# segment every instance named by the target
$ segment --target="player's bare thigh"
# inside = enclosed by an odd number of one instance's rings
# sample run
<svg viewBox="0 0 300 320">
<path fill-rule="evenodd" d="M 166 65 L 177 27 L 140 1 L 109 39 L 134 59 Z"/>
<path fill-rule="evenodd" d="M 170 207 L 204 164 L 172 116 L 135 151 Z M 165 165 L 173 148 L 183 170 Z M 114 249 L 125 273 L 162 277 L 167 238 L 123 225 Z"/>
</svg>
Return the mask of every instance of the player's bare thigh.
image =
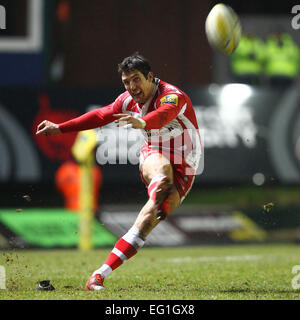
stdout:
<svg viewBox="0 0 300 320">
<path fill-rule="evenodd" d="M 166 157 L 159 153 L 154 153 L 150 155 L 144 160 L 144 161 L 142 165 L 141 170 L 143 177 L 147 184 L 149 184 L 153 178 L 155 176 L 160 173 L 161 173 L 169 177 L 170 181 L 173 182 L 173 170 L 172 166 L 170 162 Z"/>
<path fill-rule="evenodd" d="M 144 162 L 141 169 L 142 171 L 143 177 L 147 184 L 151 183 L 152 178 L 161 173 L 169 177 L 170 181 L 173 182 L 173 169 L 171 164 L 168 159 L 161 154 L 156 153 L 147 157 Z M 140 212 L 134 224 L 141 230 L 143 236 L 147 236 L 150 232 L 160 221 L 156 215 L 157 212 L 155 204 L 150 198 Z M 180 197 L 178 192 L 174 187 L 174 189 L 169 197 L 170 207 L 169 214 L 173 211 L 179 206 L 180 202 Z"/>
</svg>

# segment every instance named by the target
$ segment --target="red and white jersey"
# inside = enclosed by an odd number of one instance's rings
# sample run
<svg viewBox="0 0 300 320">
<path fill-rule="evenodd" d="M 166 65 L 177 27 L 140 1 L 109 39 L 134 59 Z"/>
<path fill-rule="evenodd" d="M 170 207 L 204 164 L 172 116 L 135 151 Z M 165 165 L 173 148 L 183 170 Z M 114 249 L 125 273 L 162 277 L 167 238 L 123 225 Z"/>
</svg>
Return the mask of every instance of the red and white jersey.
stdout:
<svg viewBox="0 0 300 320">
<path fill-rule="evenodd" d="M 146 126 L 142 131 L 145 138 L 145 144 L 141 150 L 141 154 L 147 150 L 148 153 L 159 150 L 173 162 L 180 162 L 184 161 L 187 165 L 196 170 L 200 160 L 202 147 L 196 116 L 189 97 L 182 91 L 176 87 L 172 85 L 155 78 L 155 87 L 150 97 L 146 103 L 142 105 L 137 104 L 127 91 L 120 95 L 114 103 L 115 113 L 127 113 L 135 117 L 140 118 L 146 121 Z M 140 158 L 141 162 L 144 159 Z"/>
<path fill-rule="evenodd" d="M 152 151 L 160 152 L 167 156 L 173 164 L 182 164 L 196 170 L 199 163 L 202 151 L 201 141 L 196 116 L 189 98 L 183 91 L 172 85 L 155 78 L 155 87 L 150 97 L 146 103 L 141 105 L 135 102 L 131 95 L 127 91 L 120 95 L 114 102 L 107 106 L 94 110 L 74 119 L 59 124 L 59 128 L 63 132 L 86 130 L 102 126 L 114 121 L 114 114 L 126 113 L 138 118 L 145 120 L 146 125 L 142 132 L 145 138 L 145 143 L 141 150 L 141 154 L 151 154 Z M 141 162 L 144 159 L 140 158 Z"/>
</svg>

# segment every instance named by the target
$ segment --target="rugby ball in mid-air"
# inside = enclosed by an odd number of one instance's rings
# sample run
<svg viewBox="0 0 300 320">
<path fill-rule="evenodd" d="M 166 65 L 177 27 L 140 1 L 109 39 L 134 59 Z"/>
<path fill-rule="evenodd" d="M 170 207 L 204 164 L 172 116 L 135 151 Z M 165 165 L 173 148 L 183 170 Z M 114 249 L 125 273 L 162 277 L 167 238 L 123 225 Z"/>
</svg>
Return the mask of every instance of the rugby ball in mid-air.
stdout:
<svg viewBox="0 0 300 320">
<path fill-rule="evenodd" d="M 239 18 L 232 8 L 224 4 L 220 3 L 214 6 L 209 13 L 206 19 L 205 25 L 205 29 L 208 41 L 210 45 L 214 48 L 227 55 L 230 55 L 237 47 L 239 43 L 242 31 L 241 24 Z"/>
</svg>

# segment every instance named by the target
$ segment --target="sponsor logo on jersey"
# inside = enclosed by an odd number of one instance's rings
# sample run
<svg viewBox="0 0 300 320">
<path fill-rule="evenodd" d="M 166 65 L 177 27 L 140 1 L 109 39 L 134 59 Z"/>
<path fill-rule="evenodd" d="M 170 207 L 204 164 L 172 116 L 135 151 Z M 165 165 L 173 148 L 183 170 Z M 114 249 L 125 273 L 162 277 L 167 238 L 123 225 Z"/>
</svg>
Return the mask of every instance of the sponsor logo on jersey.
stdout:
<svg viewBox="0 0 300 320">
<path fill-rule="evenodd" d="M 164 96 L 164 97 L 160 99 L 161 105 L 166 104 L 173 104 L 177 106 L 178 104 L 178 96 L 174 94 L 172 94 L 170 95 Z"/>
</svg>

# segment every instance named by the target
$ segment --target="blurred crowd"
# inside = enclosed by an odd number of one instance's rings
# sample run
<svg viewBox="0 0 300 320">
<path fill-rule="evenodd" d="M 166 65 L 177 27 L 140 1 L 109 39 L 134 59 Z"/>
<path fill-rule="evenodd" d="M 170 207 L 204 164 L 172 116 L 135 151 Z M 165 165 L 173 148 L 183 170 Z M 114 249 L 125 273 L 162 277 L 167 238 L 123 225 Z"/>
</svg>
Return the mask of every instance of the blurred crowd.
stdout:
<svg viewBox="0 0 300 320">
<path fill-rule="evenodd" d="M 238 82 L 253 85 L 267 84 L 273 87 L 280 88 L 284 88 L 293 84 L 298 77 L 300 64 L 300 50 L 298 44 L 293 40 L 292 35 L 277 29 L 269 34 L 265 40 L 255 35 L 247 33 L 243 34 L 238 47 L 231 56 L 230 64 L 232 77 L 235 82 Z"/>
</svg>

